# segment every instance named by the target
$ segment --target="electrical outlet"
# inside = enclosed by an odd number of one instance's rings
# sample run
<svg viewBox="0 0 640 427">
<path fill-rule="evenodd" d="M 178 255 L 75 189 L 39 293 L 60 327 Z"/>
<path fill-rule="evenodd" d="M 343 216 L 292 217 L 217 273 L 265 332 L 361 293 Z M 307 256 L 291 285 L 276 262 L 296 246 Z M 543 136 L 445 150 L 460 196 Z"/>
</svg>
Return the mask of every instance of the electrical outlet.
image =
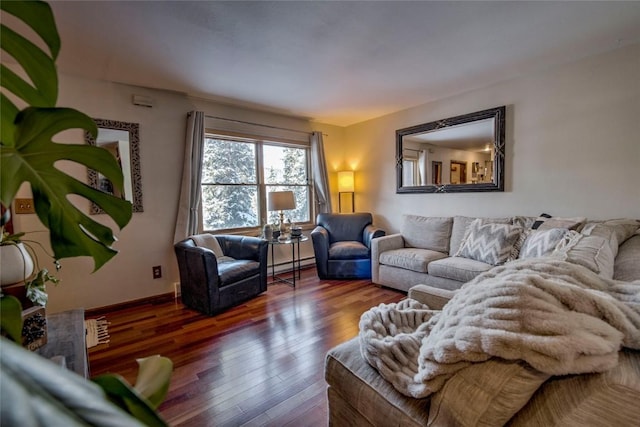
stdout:
<svg viewBox="0 0 640 427">
<path fill-rule="evenodd" d="M 32 198 L 16 198 L 14 205 L 14 210 L 16 214 L 34 214 L 35 212 Z"/>
<path fill-rule="evenodd" d="M 160 278 L 162 277 L 162 273 L 161 266 L 154 266 L 153 268 L 152 266 L 153 274 L 153 278 L 156 279 Z"/>
</svg>

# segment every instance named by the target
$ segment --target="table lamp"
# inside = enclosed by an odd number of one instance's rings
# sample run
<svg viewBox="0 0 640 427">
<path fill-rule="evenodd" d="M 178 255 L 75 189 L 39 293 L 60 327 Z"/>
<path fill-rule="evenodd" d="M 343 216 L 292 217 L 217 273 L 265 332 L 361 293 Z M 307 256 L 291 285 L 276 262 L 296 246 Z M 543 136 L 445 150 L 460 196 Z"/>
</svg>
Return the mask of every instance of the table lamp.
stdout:
<svg viewBox="0 0 640 427">
<path fill-rule="evenodd" d="M 268 193 L 267 202 L 267 209 L 270 211 L 280 211 L 279 215 L 280 217 L 280 224 L 279 229 L 282 236 L 286 232 L 284 224 L 284 216 L 283 211 L 295 209 L 295 200 L 294 196 L 293 191 L 277 191 Z"/>
</svg>

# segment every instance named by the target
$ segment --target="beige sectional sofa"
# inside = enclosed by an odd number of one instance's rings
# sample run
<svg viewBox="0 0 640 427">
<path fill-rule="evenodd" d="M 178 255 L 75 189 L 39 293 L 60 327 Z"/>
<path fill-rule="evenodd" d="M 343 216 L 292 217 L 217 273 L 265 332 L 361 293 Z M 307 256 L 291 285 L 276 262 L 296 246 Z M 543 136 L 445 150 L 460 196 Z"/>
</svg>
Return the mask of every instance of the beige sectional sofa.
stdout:
<svg viewBox="0 0 640 427">
<path fill-rule="evenodd" d="M 335 426 L 446 426 L 491 425 L 534 426 L 640 426 L 640 351 L 624 348 L 620 351 L 617 365 L 606 372 L 576 375 L 553 376 L 539 372 L 522 361 L 493 358 L 481 363 L 476 363 L 455 373 L 440 390 L 426 398 L 416 399 L 401 394 L 362 358 L 359 338 L 355 338 L 330 350 L 326 357 L 325 377 L 328 384 L 329 424 Z M 469 251 L 461 251 L 461 245 L 467 244 L 468 230 L 474 219 L 461 217 L 430 220 L 423 217 L 408 217 L 401 234 L 376 239 L 373 279 L 376 283 L 409 291 L 408 297 L 440 310 L 466 280 L 465 271 L 471 276 L 488 267 L 455 258 L 441 268 L 434 268 L 433 263 L 460 255 L 474 255 Z M 581 264 L 604 277 L 636 283 L 640 293 L 640 223 L 626 220 L 599 221 L 573 220 L 562 225 L 578 231 L 564 232 L 563 243 L 554 241 L 554 232 L 534 233 L 530 231 L 537 218 L 501 218 L 494 223 L 521 227 L 528 232 L 519 239 L 517 245 L 521 249 L 531 235 L 546 236 L 546 244 L 524 246 L 526 257 L 553 249 L 565 260 Z M 520 255 L 518 251 L 510 252 L 502 249 L 506 262 Z M 556 229 L 560 222 L 550 222 L 539 231 Z M 442 276 L 453 265 L 452 271 L 459 270 L 460 276 Z M 437 236 L 425 236 L 416 231 L 434 230 Z M 487 224 L 492 220 L 475 222 Z M 589 257 L 582 256 L 585 251 L 589 253 Z"/>
<path fill-rule="evenodd" d="M 580 230 L 581 234 L 596 235 L 600 233 L 609 243 L 615 238 L 614 251 L 634 233 L 634 220 L 622 219 L 603 221 L 589 221 L 585 218 L 547 218 L 543 221 L 536 217 L 473 218 L 464 216 L 446 217 L 426 217 L 414 215 L 405 215 L 400 233 L 385 236 L 372 241 L 372 279 L 373 283 L 407 292 L 415 284 L 422 284 L 444 289 L 455 290 L 481 273 L 490 269 L 495 265 L 485 259 L 488 255 L 471 251 L 464 251 L 466 242 L 468 248 L 473 248 L 475 244 L 483 247 L 487 247 L 487 239 L 483 240 L 481 235 L 475 242 L 468 240 L 471 225 L 480 221 L 484 224 L 496 224 L 497 228 L 503 227 L 512 230 L 520 228 L 522 233 L 513 232 L 510 237 L 507 230 L 500 242 L 498 237 L 491 241 L 507 248 L 520 247 L 533 239 L 532 231 L 545 232 L 550 235 L 556 233 L 555 240 L 551 237 L 546 248 L 550 253 L 561 236 L 560 230 Z M 543 255 L 538 250 L 545 248 L 541 245 L 526 252 L 527 257 Z M 607 223 L 613 235 L 609 236 L 602 233 L 599 227 Z M 614 255 L 612 251 L 611 258 L 605 267 L 612 272 Z M 522 258 L 525 253 L 517 253 L 510 253 L 514 259 Z M 534 231 L 532 228 L 538 219 L 540 223 Z M 517 235 L 520 240 L 508 239 Z"/>
</svg>

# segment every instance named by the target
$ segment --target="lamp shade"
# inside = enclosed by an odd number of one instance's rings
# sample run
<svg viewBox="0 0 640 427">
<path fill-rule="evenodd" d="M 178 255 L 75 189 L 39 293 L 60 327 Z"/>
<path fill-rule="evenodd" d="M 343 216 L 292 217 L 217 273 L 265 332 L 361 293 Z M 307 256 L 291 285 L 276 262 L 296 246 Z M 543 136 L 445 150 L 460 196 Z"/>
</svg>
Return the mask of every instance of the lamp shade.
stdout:
<svg viewBox="0 0 640 427">
<path fill-rule="evenodd" d="M 293 191 L 277 191 L 268 193 L 267 198 L 267 209 L 270 211 L 278 211 L 295 209 L 295 200 L 294 196 Z"/>
<path fill-rule="evenodd" d="M 338 174 L 338 192 L 354 192 L 354 171 L 339 171 Z"/>
</svg>

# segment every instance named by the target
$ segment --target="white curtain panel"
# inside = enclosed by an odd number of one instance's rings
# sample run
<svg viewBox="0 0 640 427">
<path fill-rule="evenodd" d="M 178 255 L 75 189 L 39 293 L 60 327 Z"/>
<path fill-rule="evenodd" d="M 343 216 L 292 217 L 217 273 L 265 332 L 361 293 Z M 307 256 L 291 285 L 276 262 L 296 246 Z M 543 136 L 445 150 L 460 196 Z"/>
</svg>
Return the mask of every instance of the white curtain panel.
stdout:
<svg viewBox="0 0 640 427">
<path fill-rule="evenodd" d="M 178 213 L 176 223 L 174 238 L 174 243 L 184 239 L 191 235 L 198 234 L 202 228 L 201 185 L 201 172 L 205 131 L 204 122 L 204 113 L 199 111 L 193 111 L 188 114 L 187 121 L 187 127 L 185 143 L 185 150 L 181 189 Z"/>
<path fill-rule="evenodd" d="M 328 176 L 324 151 L 323 136 L 321 132 L 313 132 L 310 137 L 311 151 L 312 169 L 314 184 L 314 189 L 316 197 L 317 209 L 317 213 L 330 213 L 332 210 Z"/>
</svg>

